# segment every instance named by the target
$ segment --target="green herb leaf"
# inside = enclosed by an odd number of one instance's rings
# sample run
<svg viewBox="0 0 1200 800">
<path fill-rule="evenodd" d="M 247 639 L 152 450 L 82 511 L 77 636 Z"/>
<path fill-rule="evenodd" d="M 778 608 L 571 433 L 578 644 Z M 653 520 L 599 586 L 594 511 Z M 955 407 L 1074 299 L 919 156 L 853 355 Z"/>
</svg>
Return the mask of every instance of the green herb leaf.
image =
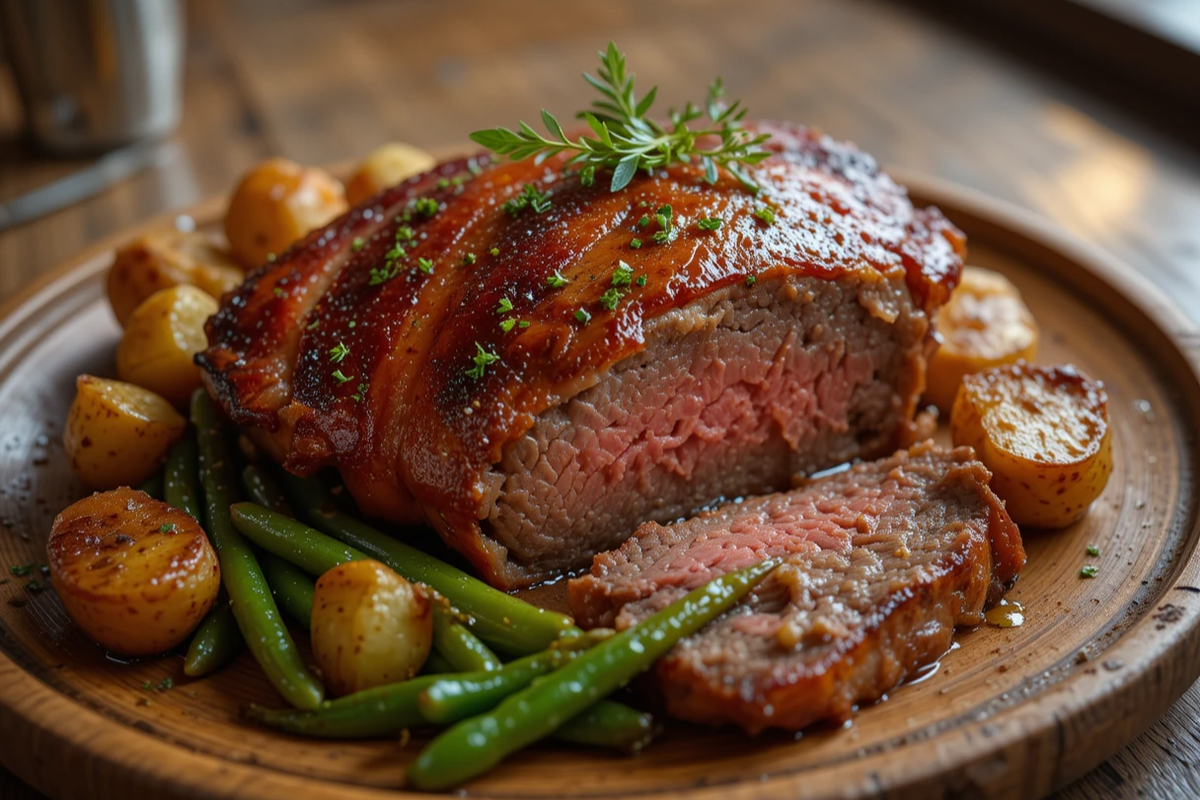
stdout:
<svg viewBox="0 0 1200 800">
<path fill-rule="evenodd" d="M 591 314 L 583 308 L 579 308 L 574 313 L 574 318 L 580 323 L 586 325 L 591 319 Z"/>
<path fill-rule="evenodd" d="M 159 526 L 159 533 L 169 533 L 175 530 L 175 526 L 174 523 L 165 523 Z"/>
<path fill-rule="evenodd" d="M 420 271 L 425 274 L 431 274 L 435 264 L 429 259 L 422 257 L 418 257 L 417 266 Z"/>
<path fill-rule="evenodd" d="M 625 293 L 619 289 L 614 287 L 607 290 L 599 299 L 599 304 L 604 308 L 609 311 L 615 310 L 620 301 L 624 296 Z"/>
<path fill-rule="evenodd" d="M 356 392 L 350 397 L 357 402 L 363 402 L 369 385 L 365 382 L 360 382 L 357 387 Z"/>
<path fill-rule="evenodd" d="M 547 285 L 553 288 L 561 288 L 569 283 L 569 280 L 562 276 L 560 271 L 556 271 L 553 275 L 549 276 L 546 281 Z"/>
<path fill-rule="evenodd" d="M 1088 544 L 1086 548 L 1086 552 L 1088 556 L 1097 557 L 1101 555 L 1099 547 L 1094 544 Z"/>
<path fill-rule="evenodd" d="M 753 275 L 748 275 L 745 279 L 745 284 L 747 287 L 751 287 L 755 285 L 757 281 L 757 277 Z"/>
<path fill-rule="evenodd" d="M 517 320 L 510 318 L 503 320 L 500 324 L 500 328 L 506 333 L 511 332 L 517 324 Z"/>
<path fill-rule="evenodd" d="M 472 265 L 476 263 L 476 255 L 472 252 L 467 252 L 463 257 L 462 261 L 464 265 Z"/>
<path fill-rule="evenodd" d="M 642 274 L 637 278 L 636 282 L 637 286 L 642 287 L 646 286 L 648 278 L 646 274 Z"/>
<path fill-rule="evenodd" d="M 467 375 L 476 380 L 481 379 L 485 374 L 487 367 L 501 359 L 497 354 L 485 350 L 480 343 L 476 342 L 477 353 L 472 358 L 474 366 L 466 371 Z"/>
<path fill-rule="evenodd" d="M 498 314 L 506 314 L 512 312 L 514 307 L 511 299 L 506 296 L 501 298 L 498 304 L 496 312 Z"/>
<path fill-rule="evenodd" d="M 630 242 L 630 247 L 633 249 L 640 249 L 643 243 L 641 239 L 634 237 Z"/>
<path fill-rule="evenodd" d="M 509 200 L 503 205 L 503 209 L 513 217 L 517 217 L 526 208 L 533 208 L 536 213 L 543 213 L 551 207 L 552 202 L 546 194 L 542 192 L 533 184 L 525 184 L 520 193 Z"/>
<path fill-rule="evenodd" d="M 355 237 L 352 241 L 351 246 L 351 250 L 356 253 L 362 250 L 365 244 L 364 240 L 360 237 Z"/>
<path fill-rule="evenodd" d="M 328 351 L 331 363 L 340 364 L 350 353 L 350 348 L 342 342 L 340 340 L 337 345 L 336 345 Z"/>
<path fill-rule="evenodd" d="M 774 225 L 776 214 L 774 209 L 768 206 L 761 206 L 754 211 L 753 215 L 762 222 L 768 226 Z"/>
<path fill-rule="evenodd" d="M 611 280 L 611 285 L 615 287 L 627 287 L 631 285 L 633 274 L 632 268 L 625 261 L 619 260 L 617 269 L 613 273 Z"/>
<path fill-rule="evenodd" d="M 37 564 L 29 563 L 31 564 L 15 565 L 10 567 L 10 573 L 15 576 L 22 577 L 29 575 L 35 568 Z"/>
<path fill-rule="evenodd" d="M 521 121 L 516 132 L 503 127 L 476 131 L 469 138 L 496 153 L 518 161 L 533 157 L 539 161 L 558 154 L 569 154 L 568 163 L 582 163 L 581 184 L 591 186 L 596 168 L 612 170 L 610 190 L 616 192 L 628 185 L 639 170 L 648 171 L 699 158 L 707 182 L 716 182 L 719 166 L 728 170 L 748 189 L 757 192 L 758 188 L 742 167 L 757 164 L 770 155 L 762 146 L 770 134 L 754 134 L 741 127 L 746 111 L 736 102 L 727 107 L 722 101 L 723 89 L 719 78 L 710 86 L 704 111 L 689 102 L 682 111 L 670 111 L 668 124 L 661 124 L 648 115 L 656 97 L 656 86 L 638 101 L 632 76 L 627 74 L 625 58 L 610 41 L 606 51 L 599 54 L 601 63 L 597 78 L 585 73 L 583 78 L 601 94 L 588 110 L 576 115 L 587 123 L 594 136 L 583 135 L 573 141 L 566 135 L 557 119 L 544 109 L 540 115 L 549 137 L 541 135 Z M 698 141 L 711 136 L 717 143 L 707 148 L 699 146 Z M 708 122 L 691 127 L 707 113 Z"/>
<path fill-rule="evenodd" d="M 332 377 L 336 379 L 339 384 L 343 384 L 352 380 L 353 380 L 353 376 L 347 376 L 343 373 L 341 369 L 337 369 L 332 373 Z"/>
<path fill-rule="evenodd" d="M 707 231 L 716 231 L 721 227 L 722 221 L 720 218 L 712 217 L 706 217 L 699 220 L 698 219 L 697 226 L 700 230 Z"/>
<path fill-rule="evenodd" d="M 1091 565 L 1086 565 L 1081 568 L 1079 574 L 1081 578 L 1091 579 L 1096 577 L 1098 573 L 1098 567 Z"/>
</svg>

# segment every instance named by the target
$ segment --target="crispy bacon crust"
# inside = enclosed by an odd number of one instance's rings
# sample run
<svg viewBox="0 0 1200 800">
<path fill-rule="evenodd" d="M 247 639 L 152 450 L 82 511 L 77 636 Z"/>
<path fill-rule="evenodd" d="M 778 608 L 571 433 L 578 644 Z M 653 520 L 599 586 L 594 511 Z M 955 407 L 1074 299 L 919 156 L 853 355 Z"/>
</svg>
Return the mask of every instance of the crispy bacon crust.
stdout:
<svg viewBox="0 0 1200 800">
<path fill-rule="evenodd" d="M 396 521 L 427 521 L 486 573 L 490 558 L 478 521 L 487 516 L 484 473 L 542 412 L 597 382 L 611 365 L 644 348 L 644 323 L 710 292 L 747 280 L 799 274 L 832 279 L 851 273 L 881 280 L 901 269 L 916 303 L 927 312 L 942 304 L 959 281 L 965 238 L 935 209 L 914 209 L 905 194 L 865 153 L 806 128 L 762 123 L 775 155 L 748 171 L 765 189 L 757 198 L 726 173 L 712 186 L 703 181 L 700 166 L 681 165 L 639 176 L 624 191 L 610 193 L 603 172 L 591 188 L 563 172 L 562 160 L 492 163 L 484 156 L 447 162 L 364 203 L 252 274 L 208 323 L 209 348 L 198 357 L 207 387 L 236 423 L 253 428 L 257 440 L 289 469 L 304 474 L 326 465 L 337 466 L 364 513 Z M 633 284 L 612 312 L 599 303 L 622 259 L 646 282 Z M 531 183 L 551 201 L 548 209 L 509 213 L 503 206 Z M 653 243 L 655 211 L 669 203 L 675 228 L 667 244 Z M 398 240 L 405 253 L 395 277 L 380 282 L 379 273 Z M 480 350 L 499 357 L 476 378 L 469 373 Z M 435 200 L 439 209 L 430 217 L 412 206 L 417 199 Z M 719 231 L 702 231 L 695 223 L 704 216 L 722 220 Z M 768 204 L 776 212 L 773 225 L 754 215 Z M 570 282 L 558 289 L 546 281 L 557 272 Z M 507 318 L 521 323 L 507 332 L 499 324 Z M 502 299 L 512 302 L 512 312 L 497 313 Z M 575 317 L 580 308 L 592 316 L 585 325 Z M 420 258 L 433 263 L 429 273 L 419 268 Z"/>
</svg>

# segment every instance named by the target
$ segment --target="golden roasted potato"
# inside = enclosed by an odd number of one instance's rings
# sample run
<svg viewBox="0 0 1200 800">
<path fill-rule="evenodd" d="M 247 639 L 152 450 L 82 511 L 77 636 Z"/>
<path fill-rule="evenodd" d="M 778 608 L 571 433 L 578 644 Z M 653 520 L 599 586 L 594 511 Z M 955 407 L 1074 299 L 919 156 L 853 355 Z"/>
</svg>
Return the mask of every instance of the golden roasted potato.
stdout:
<svg viewBox="0 0 1200 800">
<path fill-rule="evenodd" d="M 122 327 L 137 307 L 154 293 L 176 285 L 190 284 L 217 298 L 240 285 L 244 278 L 244 271 L 208 236 L 198 232 L 184 232 L 168 229 L 144 235 L 119 249 L 107 278 L 107 294 L 115 316 Z"/>
<path fill-rule="evenodd" d="M 1031 360 L 1036 353 L 1039 331 L 1035 321 L 1016 287 L 1002 274 L 969 265 L 948 303 L 938 311 L 937 329 L 944 341 L 929 363 L 925 400 L 945 413 L 950 411 L 963 376 L 989 368 L 1015 362 L 1020 359 Z"/>
<path fill-rule="evenodd" d="M 157 393 L 177 407 L 185 406 L 191 395 L 200 385 L 200 372 L 193 359 L 195 354 L 206 347 L 205 321 L 217 312 L 219 305 L 213 297 L 193 286 L 179 285 L 151 295 L 128 319 L 124 336 L 117 349 L 117 372 L 121 379 Z"/>
<path fill-rule="evenodd" d="M 139 491 L 123 487 L 112 491 L 95 494 L 68 507 L 54 521 L 47 547 L 48 560 L 54 587 L 69 615 L 89 637 L 111 651 L 133 656 L 152 655 L 167 651 L 184 641 L 212 606 L 220 588 L 219 562 L 202 528 L 190 515 Z"/>
<path fill-rule="evenodd" d="M 435 158 L 424 150 L 402 142 L 393 142 L 384 145 L 371 152 L 358 167 L 347 183 L 346 188 L 347 199 L 351 205 L 357 205 L 364 200 L 416 174 L 432 169 L 437 163 Z"/>
<path fill-rule="evenodd" d="M 148 479 L 160 466 L 172 445 L 184 434 L 187 422 L 167 400 L 144 388 L 123 382 L 82 375 L 77 380 L 77 394 L 69 410 L 64 432 L 64 448 L 75 472 L 90 488 L 103 489 L 139 484 Z"/>
<path fill-rule="evenodd" d="M 269 256 L 281 254 L 296 241 L 311 231 L 324 225 L 349 209 L 342 184 L 325 170 L 302 166 L 285 158 L 274 158 L 259 164 L 244 176 L 232 196 L 224 221 L 224 229 L 234 257 L 247 269 L 257 268 L 266 262 Z"/>
<path fill-rule="evenodd" d="M 349 562 L 330 570 L 318 579 L 314 596 L 311 629 L 313 656 L 327 688 L 335 695 L 343 695 L 386 684 L 406 680 L 416 675 L 427 659 L 432 643 L 432 608 L 426 592 L 419 586 L 413 585 L 382 563 L 372 560 Z"/>
<path fill-rule="evenodd" d="M 1085 376 L 1071 366 L 1037 367 L 1020 362 L 966 376 L 952 408 L 951 431 L 955 446 L 970 445 L 993 474 L 991 487 L 1005 502 L 1009 514 L 1018 524 L 1049 528 L 1063 527 L 1080 518 L 1103 490 L 1113 467 L 1106 394 L 1101 384 Z"/>
</svg>

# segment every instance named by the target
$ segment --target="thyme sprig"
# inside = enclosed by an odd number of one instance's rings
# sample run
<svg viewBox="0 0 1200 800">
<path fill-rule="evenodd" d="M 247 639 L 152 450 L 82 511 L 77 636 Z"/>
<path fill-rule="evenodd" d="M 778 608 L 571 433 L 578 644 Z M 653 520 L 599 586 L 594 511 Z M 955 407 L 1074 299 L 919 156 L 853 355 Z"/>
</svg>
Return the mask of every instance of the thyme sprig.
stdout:
<svg viewBox="0 0 1200 800">
<path fill-rule="evenodd" d="M 770 155 L 762 146 L 770 134 L 753 134 L 740 125 L 747 111 L 737 101 L 727 107 L 722 101 L 723 87 L 720 78 L 711 83 L 703 110 L 689 102 L 682 111 L 669 110 L 669 124 L 662 124 L 647 116 L 656 96 L 657 86 L 639 100 L 634 92 L 634 76 L 627 74 L 625 56 L 610 42 L 600 57 L 599 79 L 584 72 L 584 79 L 600 92 L 602 98 L 593 102 L 590 110 L 578 113 L 596 136 L 581 135 L 574 141 L 566 135 L 557 119 L 545 109 L 540 115 L 550 137 L 543 136 L 521 120 L 518 132 L 503 127 L 476 131 L 469 138 L 492 151 L 518 161 L 533 157 L 537 163 L 560 153 L 571 153 L 568 164 L 582 164 L 581 181 L 590 186 L 597 167 L 612 170 L 610 189 L 613 193 L 627 186 L 639 169 L 648 171 L 675 163 L 700 159 L 706 182 L 715 183 L 719 167 L 731 172 L 748 190 L 757 192 L 758 188 L 743 167 L 757 164 Z M 697 141 L 705 137 L 718 138 L 712 147 L 700 147 Z M 692 123 L 707 115 L 707 122 L 691 127 Z"/>
</svg>

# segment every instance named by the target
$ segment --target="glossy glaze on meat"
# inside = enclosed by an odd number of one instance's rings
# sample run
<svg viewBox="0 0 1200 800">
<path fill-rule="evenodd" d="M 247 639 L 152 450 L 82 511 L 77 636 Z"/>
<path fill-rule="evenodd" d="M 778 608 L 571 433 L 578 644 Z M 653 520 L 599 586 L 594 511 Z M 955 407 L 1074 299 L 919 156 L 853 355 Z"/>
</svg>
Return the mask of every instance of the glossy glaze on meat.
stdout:
<svg viewBox="0 0 1200 800">
<path fill-rule="evenodd" d="M 253 274 L 209 323 L 210 348 L 200 357 L 208 387 L 237 423 L 255 428 L 256 439 L 288 468 L 304 474 L 324 465 L 337 466 L 364 513 L 396 521 L 430 523 L 494 583 L 511 587 L 546 577 L 567 561 L 531 568 L 510 565 L 508 549 L 489 534 L 501 487 L 494 468 L 543 415 L 603 382 L 614 366 L 643 351 L 655 321 L 688 309 L 717 292 L 746 293 L 751 280 L 794 296 L 805 280 L 846 282 L 874 320 L 910 319 L 905 370 L 896 371 L 894 428 L 910 417 L 923 381 L 929 312 L 945 300 L 958 279 L 964 247 L 963 236 L 934 209 L 913 209 L 905 193 L 858 150 L 803 128 L 761 124 L 777 154 L 750 171 L 765 189 L 757 198 L 726 174 L 710 187 L 696 167 L 680 166 L 638 177 L 623 192 L 609 193 L 604 175 L 585 188 L 576 174 L 562 175 L 560 161 L 491 164 L 486 157 L 454 161 L 378 195 Z M 600 302 L 622 260 L 636 278 L 613 311 Z M 405 227 L 413 230 L 395 278 L 372 281 Z M 503 206 L 531 183 L 547 197 L 549 207 L 508 213 Z M 669 203 L 674 230 L 667 244 L 652 241 L 658 224 L 638 225 Z M 719 231 L 702 231 L 695 223 L 706 216 L 723 220 Z M 497 358 L 480 373 L 474 359 L 481 351 Z M 755 215 L 768 205 L 775 211 L 773 225 Z M 559 288 L 547 282 L 557 273 L 570 282 Z M 623 536 L 644 519 L 631 517 Z M 417 201 L 437 203 L 430 215 Z M 841 431 L 853 421 L 831 421 Z"/>
</svg>

